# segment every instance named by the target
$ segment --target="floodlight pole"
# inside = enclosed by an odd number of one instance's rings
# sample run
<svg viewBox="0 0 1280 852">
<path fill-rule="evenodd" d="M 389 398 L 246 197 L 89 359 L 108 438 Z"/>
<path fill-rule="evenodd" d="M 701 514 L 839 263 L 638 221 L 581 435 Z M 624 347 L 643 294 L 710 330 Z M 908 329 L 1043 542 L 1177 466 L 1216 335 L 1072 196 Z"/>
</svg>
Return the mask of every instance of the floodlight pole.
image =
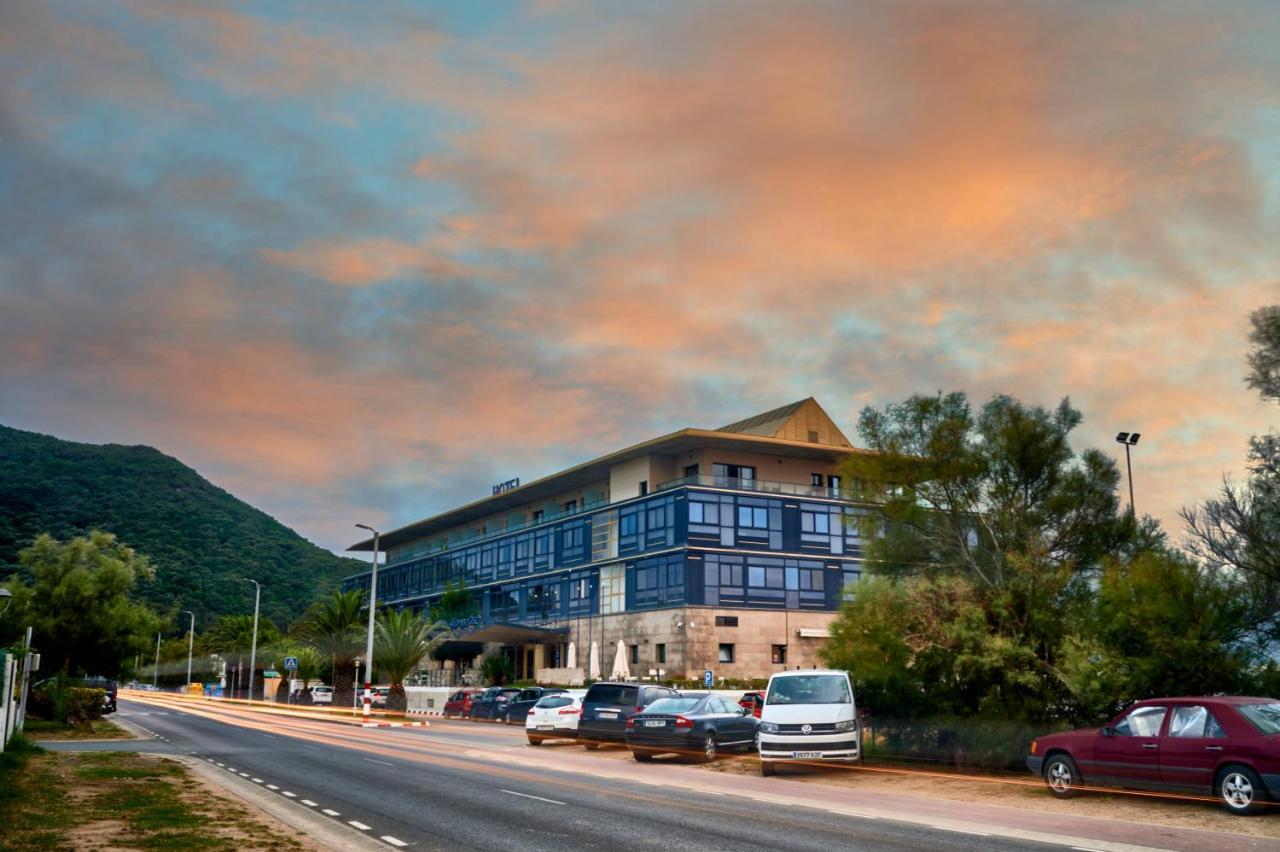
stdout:
<svg viewBox="0 0 1280 852">
<path fill-rule="evenodd" d="M 1127 441 L 1124 445 L 1126 450 L 1126 462 L 1128 483 L 1130 492 L 1130 500 L 1131 514 L 1136 520 L 1136 510 L 1134 504 L 1134 487 L 1132 473 L 1130 450 L 1131 445 Z"/>
</svg>

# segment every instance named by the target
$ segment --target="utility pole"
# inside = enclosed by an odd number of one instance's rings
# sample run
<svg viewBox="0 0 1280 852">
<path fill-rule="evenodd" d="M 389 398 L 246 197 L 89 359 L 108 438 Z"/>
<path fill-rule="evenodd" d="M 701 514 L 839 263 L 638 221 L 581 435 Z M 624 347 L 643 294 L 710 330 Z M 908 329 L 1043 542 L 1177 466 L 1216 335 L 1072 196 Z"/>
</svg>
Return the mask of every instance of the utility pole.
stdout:
<svg viewBox="0 0 1280 852">
<path fill-rule="evenodd" d="M 25 723 L 25 713 L 27 702 L 27 697 L 33 658 L 31 651 L 31 645 L 33 628 L 28 626 L 25 636 L 25 656 L 24 661 L 17 729 L 22 730 Z"/>
<path fill-rule="evenodd" d="M 155 661 L 153 667 L 153 689 L 158 689 L 158 665 L 161 640 L 161 635 L 158 631 L 156 644 Z"/>
</svg>

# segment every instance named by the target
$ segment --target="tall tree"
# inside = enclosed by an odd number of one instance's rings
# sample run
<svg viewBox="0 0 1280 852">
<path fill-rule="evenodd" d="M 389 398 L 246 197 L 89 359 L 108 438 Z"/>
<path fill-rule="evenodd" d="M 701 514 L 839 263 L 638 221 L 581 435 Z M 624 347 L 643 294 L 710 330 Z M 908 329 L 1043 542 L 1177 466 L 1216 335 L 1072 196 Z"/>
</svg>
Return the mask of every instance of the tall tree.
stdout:
<svg viewBox="0 0 1280 852">
<path fill-rule="evenodd" d="M 430 623 L 418 613 L 405 609 L 400 611 L 384 610 L 375 624 L 374 654 L 378 670 L 391 680 L 391 689 L 387 704 L 387 710 L 402 712 L 406 709 L 406 696 L 403 685 L 404 679 L 432 650 L 444 641 L 448 634 L 448 626 L 442 622 Z"/>
<path fill-rule="evenodd" d="M 252 614 L 223 615 L 202 638 L 202 644 L 208 651 L 215 652 L 236 663 L 233 688 L 238 691 L 248 691 L 247 665 L 253 657 L 254 618 Z M 270 619 L 260 618 L 257 631 L 258 655 L 255 665 L 260 669 L 267 663 L 270 646 L 280 639 L 279 631 Z"/>
<path fill-rule="evenodd" d="M 312 606 L 301 633 L 323 657 L 331 661 L 333 666 L 333 707 L 350 706 L 354 693 L 354 660 L 362 649 L 361 638 L 362 614 L 365 596 L 361 590 L 335 591 Z"/>
<path fill-rule="evenodd" d="M 1247 460 L 1250 474 L 1245 482 L 1237 484 L 1225 479 L 1218 497 L 1197 508 L 1187 508 L 1181 512 L 1189 533 L 1189 549 L 1209 565 L 1225 570 L 1239 582 L 1238 594 L 1250 600 L 1254 639 L 1264 644 L 1280 642 L 1280 435 L 1273 431 L 1250 439 Z M 1280 403 L 1280 305 L 1256 310 L 1251 316 L 1249 367 L 1245 382 L 1267 402 Z"/>
<path fill-rule="evenodd" d="M 131 599 L 138 581 L 152 576 L 152 569 L 146 557 L 118 542 L 110 532 L 94 531 L 88 535 L 61 542 L 43 533 L 18 558 L 32 580 L 28 586 L 16 575 L 5 582 L 18 600 L 4 620 L 9 624 L 30 624 L 33 628 L 33 645 L 42 655 L 42 668 L 49 672 L 115 676 L 136 653 L 145 653 L 154 648 L 155 637 L 165 622 L 145 605 Z"/>
</svg>

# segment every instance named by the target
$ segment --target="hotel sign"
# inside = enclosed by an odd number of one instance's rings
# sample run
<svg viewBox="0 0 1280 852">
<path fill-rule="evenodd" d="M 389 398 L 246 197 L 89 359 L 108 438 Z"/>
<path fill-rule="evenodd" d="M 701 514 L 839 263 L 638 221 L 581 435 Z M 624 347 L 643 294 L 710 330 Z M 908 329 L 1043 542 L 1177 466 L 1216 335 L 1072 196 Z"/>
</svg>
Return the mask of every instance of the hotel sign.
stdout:
<svg viewBox="0 0 1280 852">
<path fill-rule="evenodd" d="M 514 490 L 520 486 L 520 479 L 517 477 L 492 486 L 492 494 L 497 495 L 507 491 Z"/>
</svg>

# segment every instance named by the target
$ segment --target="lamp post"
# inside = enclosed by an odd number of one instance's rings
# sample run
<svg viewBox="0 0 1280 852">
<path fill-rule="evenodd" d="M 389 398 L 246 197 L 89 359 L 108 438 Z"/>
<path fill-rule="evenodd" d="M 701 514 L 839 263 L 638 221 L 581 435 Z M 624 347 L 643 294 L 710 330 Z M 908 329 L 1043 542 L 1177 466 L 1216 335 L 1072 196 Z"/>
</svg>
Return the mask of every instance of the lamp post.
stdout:
<svg viewBox="0 0 1280 852">
<path fill-rule="evenodd" d="M 1136 520 L 1136 511 L 1134 507 L 1134 493 L 1131 462 L 1130 455 L 1130 448 L 1138 443 L 1141 433 L 1119 432 L 1116 437 L 1116 441 L 1124 445 L 1126 452 L 1126 463 L 1130 496 L 1130 510 L 1131 514 Z"/>
<path fill-rule="evenodd" d="M 369 614 L 365 663 L 365 673 L 363 715 L 369 716 L 371 708 L 371 679 L 373 668 L 373 652 L 377 583 L 377 578 L 380 532 L 372 527 L 364 524 L 356 524 L 355 526 L 373 533 L 373 558 L 369 602 Z"/>
<path fill-rule="evenodd" d="M 255 598 L 254 621 L 252 636 L 250 677 L 248 700 L 253 701 L 254 682 L 256 670 L 256 645 L 258 630 L 260 597 L 261 585 L 258 581 L 248 578 L 241 578 L 245 581 L 255 584 Z"/>
<path fill-rule="evenodd" d="M 155 660 L 153 667 L 153 690 L 158 690 L 158 664 L 161 641 L 161 633 L 158 632 L 156 645 Z"/>
<path fill-rule="evenodd" d="M 191 619 L 189 633 L 188 661 L 186 687 L 188 690 L 191 682 L 192 666 L 193 639 L 194 635 L 194 612 L 190 611 L 182 611 L 181 613 L 190 615 Z"/>
</svg>

